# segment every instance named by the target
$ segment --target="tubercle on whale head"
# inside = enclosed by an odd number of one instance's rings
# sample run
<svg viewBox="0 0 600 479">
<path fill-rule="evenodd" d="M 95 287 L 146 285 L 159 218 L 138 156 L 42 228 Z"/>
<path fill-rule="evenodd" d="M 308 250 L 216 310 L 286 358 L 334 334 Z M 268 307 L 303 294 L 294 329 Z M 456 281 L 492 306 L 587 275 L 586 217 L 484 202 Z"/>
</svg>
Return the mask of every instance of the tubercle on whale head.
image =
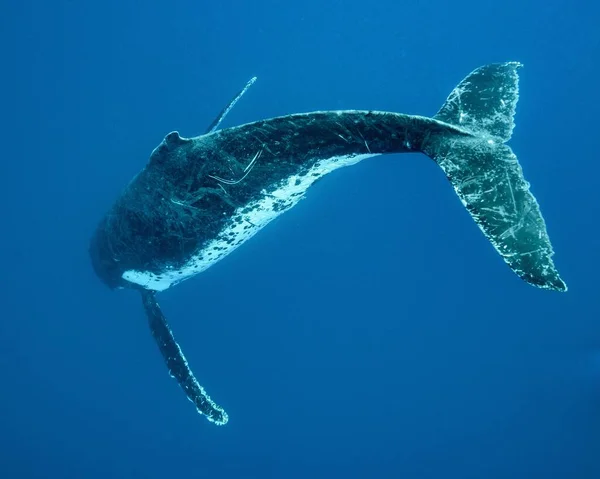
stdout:
<svg viewBox="0 0 600 479">
<path fill-rule="evenodd" d="M 173 153 L 180 147 L 193 141 L 192 139 L 181 137 L 177 131 L 172 131 L 166 135 L 159 145 L 153 150 L 150 156 L 150 163 L 160 164 L 166 162 Z"/>
</svg>

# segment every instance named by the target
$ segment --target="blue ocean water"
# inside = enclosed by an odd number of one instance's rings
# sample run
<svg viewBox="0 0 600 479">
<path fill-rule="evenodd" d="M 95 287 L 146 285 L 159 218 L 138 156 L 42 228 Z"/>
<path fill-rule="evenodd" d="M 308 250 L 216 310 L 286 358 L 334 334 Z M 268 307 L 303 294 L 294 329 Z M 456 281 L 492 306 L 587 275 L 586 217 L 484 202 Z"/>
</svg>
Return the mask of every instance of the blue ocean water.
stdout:
<svg viewBox="0 0 600 479">
<path fill-rule="evenodd" d="M 109 0 L 94 2 L 24 0 L 0 5 L 2 120 L 0 274 L 0 478 L 147 478 L 180 477 L 255 478 L 600 478 L 600 312 L 597 279 L 600 266 L 598 115 L 599 105 L 600 7 L 580 0 L 480 1 L 332 1 L 222 0 L 218 2 Z M 294 112 L 331 109 L 375 109 L 433 116 L 454 86 L 470 71 L 483 64 L 508 60 L 523 61 L 515 134 L 510 142 L 541 205 L 556 252 L 555 261 L 571 290 L 564 294 L 535 289 L 513 275 L 473 223 L 438 167 L 422 155 L 395 155 L 376 158 L 336 172 L 315 185 L 302 202 L 212 269 L 160 295 L 160 301 L 195 372 L 212 397 L 230 413 L 230 423 L 218 428 L 199 416 L 169 376 L 149 332 L 137 293 L 108 290 L 93 274 L 86 247 L 98 221 L 166 133 L 176 129 L 184 136 L 201 134 L 228 100 L 254 74 L 260 78 L 227 118 L 226 126 Z"/>
</svg>

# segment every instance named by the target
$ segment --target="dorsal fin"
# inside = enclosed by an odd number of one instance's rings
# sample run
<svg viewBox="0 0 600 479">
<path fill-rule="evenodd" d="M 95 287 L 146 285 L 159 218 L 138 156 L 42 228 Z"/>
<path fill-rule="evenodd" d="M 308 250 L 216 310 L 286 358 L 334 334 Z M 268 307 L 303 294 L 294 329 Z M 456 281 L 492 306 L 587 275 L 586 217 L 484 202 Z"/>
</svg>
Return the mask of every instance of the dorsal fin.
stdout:
<svg viewBox="0 0 600 479">
<path fill-rule="evenodd" d="M 219 114 L 211 124 L 206 131 L 205 134 L 210 133 L 216 130 L 227 115 L 239 100 L 256 81 L 258 77 L 252 77 L 247 83 L 244 88 L 237 93 L 234 97 Z"/>
<path fill-rule="evenodd" d="M 147 315 L 151 332 L 159 348 L 171 376 L 176 379 L 190 401 L 194 403 L 199 413 L 206 416 L 208 420 L 218 425 L 225 425 L 228 421 L 228 415 L 221 407 L 214 403 L 204 389 L 198 382 L 188 365 L 187 361 L 174 337 L 165 317 L 155 297 L 155 292 L 143 289 L 141 292 L 144 308 Z"/>
</svg>

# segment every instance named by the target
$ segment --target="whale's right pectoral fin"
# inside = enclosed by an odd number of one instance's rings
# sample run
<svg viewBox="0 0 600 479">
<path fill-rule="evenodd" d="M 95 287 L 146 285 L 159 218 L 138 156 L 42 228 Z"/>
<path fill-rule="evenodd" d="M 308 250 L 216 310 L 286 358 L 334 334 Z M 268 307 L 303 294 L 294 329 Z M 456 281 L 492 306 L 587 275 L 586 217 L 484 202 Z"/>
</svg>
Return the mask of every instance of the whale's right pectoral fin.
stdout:
<svg viewBox="0 0 600 479">
<path fill-rule="evenodd" d="M 190 401 L 194 403 L 199 413 L 206 416 L 208 420 L 218 425 L 225 425 L 228 421 L 228 415 L 221 407 L 214 403 L 196 379 L 188 365 L 187 361 L 174 337 L 172 332 L 156 300 L 154 292 L 147 290 L 141 290 L 142 298 L 145 311 L 147 315 L 151 332 L 157 344 L 170 373 L 177 381 Z"/>
</svg>

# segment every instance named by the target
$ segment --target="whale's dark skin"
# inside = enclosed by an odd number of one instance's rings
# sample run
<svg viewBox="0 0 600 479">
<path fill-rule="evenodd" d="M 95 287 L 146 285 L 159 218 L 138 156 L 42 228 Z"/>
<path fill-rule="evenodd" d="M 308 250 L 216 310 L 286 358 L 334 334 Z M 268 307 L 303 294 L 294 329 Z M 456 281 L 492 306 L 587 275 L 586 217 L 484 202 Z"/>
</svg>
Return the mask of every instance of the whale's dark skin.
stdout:
<svg viewBox="0 0 600 479">
<path fill-rule="evenodd" d="M 359 111 L 339 111 L 291 115 L 226 129 L 192 139 L 181 138 L 177 132 L 171 132 L 153 152 L 146 168 L 142 170 L 113 207 L 114 213 L 105 217 L 93 242 L 103 263 L 96 270 L 111 287 L 130 285 L 122 277 L 123 272 L 133 269 L 151 271 L 159 276 L 166 264 L 177 267 L 183 264 L 208 241 L 217 237 L 237 209 L 258 200 L 276 188 L 285 178 L 306 174 L 318 162 L 334 157 L 422 151 L 424 140 L 432 141 L 445 135 L 468 136 L 466 132 L 447 124 L 428 118 L 383 112 Z M 227 185 L 216 179 L 244 175 L 243 170 L 259 151 L 260 156 L 244 180 L 235 185 Z M 117 221 L 120 227 L 114 229 L 111 224 Z M 285 203 L 281 200 L 280 209 L 286 209 Z M 118 249 L 119 243 L 128 245 Z"/>
<path fill-rule="evenodd" d="M 176 132 L 169 133 L 151 155 L 146 167 L 132 180 L 100 223 L 91 241 L 90 252 L 96 273 L 110 288 L 132 288 L 140 291 L 153 335 L 169 369 L 202 415 L 219 425 L 227 422 L 227 414 L 210 399 L 194 377 L 159 307 L 155 294 L 206 269 L 244 242 L 272 219 L 295 205 L 314 181 L 338 167 L 348 166 L 371 156 L 395 153 L 424 153 L 442 168 L 460 199 L 480 228 L 512 270 L 528 283 L 546 289 L 565 291 L 566 287 L 552 262 L 553 251 L 540 210 L 513 152 L 505 143 L 510 139 L 514 125 L 513 119 L 518 98 L 518 62 L 483 66 L 471 73 L 456 87 L 434 118 L 379 111 L 327 111 L 288 115 L 212 132 L 244 91 L 229 104 L 208 133 L 194 138 L 183 138 Z"/>
</svg>

